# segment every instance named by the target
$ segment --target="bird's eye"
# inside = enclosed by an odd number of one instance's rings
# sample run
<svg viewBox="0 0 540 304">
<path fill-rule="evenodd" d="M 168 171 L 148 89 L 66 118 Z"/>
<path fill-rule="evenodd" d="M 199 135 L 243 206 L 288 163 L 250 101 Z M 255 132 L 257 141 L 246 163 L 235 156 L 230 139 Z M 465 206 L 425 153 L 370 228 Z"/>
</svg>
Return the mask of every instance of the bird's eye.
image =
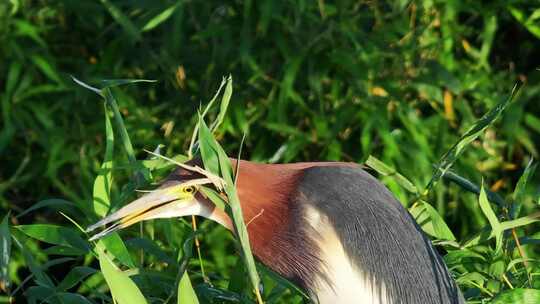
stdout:
<svg viewBox="0 0 540 304">
<path fill-rule="evenodd" d="M 189 187 L 184 188 L 184 192 L 190 194 L 191 194 L 195 192 L 195 188 L 192 186 L 187 186 Z"/>
</svg>

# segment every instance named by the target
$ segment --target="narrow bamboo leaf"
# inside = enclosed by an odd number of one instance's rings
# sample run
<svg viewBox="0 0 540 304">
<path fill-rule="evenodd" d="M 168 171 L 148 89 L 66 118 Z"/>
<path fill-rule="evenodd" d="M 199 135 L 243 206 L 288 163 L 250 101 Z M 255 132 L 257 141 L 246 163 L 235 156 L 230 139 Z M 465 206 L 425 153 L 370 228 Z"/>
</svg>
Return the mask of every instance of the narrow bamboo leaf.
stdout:
<svg viewBox="0 0 540 304">
<path fill-rule="evenodd" d="M 481 193 L 480 191 L 479 202 L 480 208 L 490 224 L 492 231 L 491 235 L 496 238 L 496 253 L 502 248 L 502 237 L 503 237 L 502 233 L 503 231 L 500 223 L 487 198 L 487 196 L 482 182 Z"/>
<path fill-rule="evenodd" d="M 164 169 L 169 168 L 174 166 L 174 163 L 173 163 L 162 158 L 157 157 L 155 158 L 140 161 L 142 165 L 143 166 L 151 171 Z M 180 154 L 170 158 L 173 160 L 177 162 L 184 163 L 188 161 L 189 159 L 187 156 Z"/>
<path fill-rule="evenodd" d="M 62 292 L 58 292 L 54 294 L 60 301 L 60 303 L 79 304 L 93 304 L 93 302 L 92 302 L 83 296 L 78 294 L 72 293 Z"/>
<path fill-rule="evenodd" d="M 522 11 L 516 8 L 516 7 L 511 6 L 508 8 L 510 12 L 518 22 L 520 22 L 530 33 L 534 35 L 538 38 L 540 38 L 540 25 L 538 25 L 538 22 L 534 22 L 534 18 L 530 18 L 534 15 L 531 15 L 531 17 L 525 17 L 525 13 Z"/>
<path fill-rule="evenodd" d="M 110 193 L 112 182 L 113 155 L 114 149 L 114 134 L 106 105 L 104 104 L 105 127 L 106 131 L 106 142 L 105 155 L 101 170 L 95 179 L 93 189 L 93 210 L 98 217 L 104 217 L 107 213 L 110 207 Z"/>
<path fill-rule="evenodd" d="M 101 89 L 110 88 L 128 84 L 139 83 L 144 82 L 148 83 L 152 83 L 157 82 L 157 80 L 147 79 L 108 79 L 100 81 L 103 85 Z"/>
<path fill-rule="evenodd" d="M 198 134 L 199 142 L 199 146 L 205 169 L 219 176 L 220 174 L 220 166 L 217 151 L 214 150 L 216 145 L 213 140 L 213 136 L 209 129 L 207 128 L 203 130 L 201 126 L 206 125 L 202 117 L 203 116 L 199 116 L 199 136 Z"/>
<path fill-rule="evenodd" d="M 15 217 L 19 218 L 31 212 L 41 208 L 50 207 L 75 207 L 77 206 L 73 203 L 69 201 L 61 199 L 47 199 L 49 200 L 44 200 L 32 205 L 32 206 L 22 212 Z"/>
<path fill-rule="evenodd" d="M 535 213 L 519 218 L 520 219 L 511 220 L 500 223 L 501 229 L 506 230 L 515 228 L 528 225 L 532 223 L 534 223 L 540 221 L 540 212 L 535 212 Z"/>
<path fill-rule="evenodd" d="M 14 226 L 19 230 L 25 234 L 40 241 L 52 244 L 67 246 L 80 250 L 82 254 L 83 254 L 89 251 L 89 244 L 74 230 L 66 227 L 47 224 L 36 224 L 32 225 L 28 225 Z"/>
<path fill-rule="evenodd" d="M 463 264 L 463 260 L 466 259 L 478 260 L 482 262 L 486 262 L 486 258 L 480 254 L 468 249 L 459 249 L 461 250 L 456 250 L 448 252 L 444 257 L 445 262 L 449 265 L 462 264 Z"/>
<path fill-rule="evenodd" d="M 526 167 L 523 173 L 519 179 L 517 184 L 514 190 L 512 197 L 513 202 L 511 208 L 510 218 L 514 219 L 519 216 L 523 202 L 525 198 L 525 188 L 530 178 L 536 169 L 536 164 L 533 165 L 533 158 L 531 158 Z"/>
<path fill-rule="evenodd" d="M 540 303 L 540 290 L 534 289 L 530 289 L 516 288 L 509 290 L 505 291 L 495 297 L 490 303 L 493 304 L 507 304 L 511 303 L 528 304 L 535 304 Z"/>
<path fill-rule="evenodd" d="M 135 264 L 132 259 L 130 254 L 123 241 L 116 232 L 106 237 L 101 239 L 100 241 L 110 254 L 114 256 L 120 263 L 131 268 L 136 268 Z"/>
<path fill-rule="evenodd" d="M 220 110 L 216 119 L 213 123 L 210 129 L 214 132 L 216 131 L 223 121 L 224 117 L 225 117 L 232 94 L 232 87 L 233 83 L 231 74 L 229 76 L 226 81 L 226 85 L 225 90 L 222 97 L 220 105 Z"/>
<path fill-rule="evenodd" d="M 60 282 L 56 288 L 57 291 L 66 291 L 81 282 L 87 277 L 97 272 L 96 269 L 84 266 L 76 266 L 69 271 L 67 275 L 65 275 L 61 282 Z"/>
<path fill-rule="evenodd" d="M 110 289 L 113 299 L 119 304 L 138 304 L 147 303 L 146 300 L 139 289 L 131 279 L 127 275 L 117 268 L 108 256 L 101 250 L 99 250 L 99 261 L 101 270 L 106 281 Z"/>
<path fill-rule="evenodd" d="M 55 291 L 54 288 L 46 286 L 33 286 L 29 288 L 24 292 L 25 298 L 29 301 L 27 302 L 31 304 L 44 303 L 47 299 L 51 299 L 51 295 L 55 295 Z M 59 302 L 57 301 L 53 302 L 52 303 L 52 304 L 56 304 Z M 50 303 L 52 302 L 47 302 Z"/>
<path fill-rule="evenodd" d="M 10 285 L 10 279 L 8 271 L 8 266 L 10 261 L 11 249 L 11 234 L 9 228 L 9 219 L 10 213 L 8 212 L 4 217 L 0 225 L 0 290 L 6 291 Z"/>
<path fill-rule="evenodd" d="M 141 36 L 140 32 L 137 28 L 127 16 L 118 8 L 108 0 L 101 0 L 101 2 L 106 8 L 114 19 L 120 24 L 130 38 L 132 42 L 140 40 Z"/>
<path fill-rule="evenodd" d="M 128 158 L 130 164 L 135 165 L 136 163 L 136 159 L 133 147 L 130 139 L 117 103 L 110 89 L 105 87 L 102 92 L 106 102 L 111 108 L 113 112 L 114 117 L 116 124 L 116 129 L 120 134 L 121 140 Z"/>
<path fill-rule="evenodd" d="M 190 279 L 188 275 L 187 270 L 183 275 L 178 285 L 178 294 L 177 303 L 180 304 L 199 304 L 199 302 L 191 283 Z"/>
<path fill-rule="evenodd" d="M 498 118 L 514 98 L 518 90 L 517 84 L 507 99 L 501 102 L 473 124 L 447 152 L 443 156 L 435 169 L 432 177 L 427 186 L 425 192 L 428 192 L 452 166 L 466 146 L 467 146 L 473 141 Z"/>
<path fill-rule="evenodd" d="M 202 186 L 200 190 L 203 194 L 211 200 L 219 209 L 224 210 L 228 207 L 224 199 L 213 189 L 206 187 Z"/>
<path fill-rule="evenodd" d="M 35 56 L 31 56 L 32 61 L 49 79 L 59 84 L 62 84 L 62 81 L 55 68 L 51 65 L 50 61 L 49 61 L 38 55 L 33 55 Z"/>
<path fill-rule="evenodd" d="M 171 17 L 176 10 L 182 3 L 180 1 L 166 9 L 157 15 L 146 23 L 142 30 L 143 32 L 148 31 L 156 27 Z"/>
<path fill-rule="evenodd" d="M 241 247 L 242 253 L 254 291 L 257 296 L 259 302 L 261 302 L 259 290 L 260 279 L 255 266 L 255 262 L 252 254 L 247 231 L 243 218 L 239 200 L 234 183 L 233 173 L 230 161 L 223 149 L 219 145 L 208 128 L 202 117 L 199 117 L 199 136 L 201 153 L 205 168 L 213 173 L 221 176 L 226 181 L 225 190 L 230 208 L 230 215 L 233 220 L 235 231 Z M 219 167 L 216 169 L 216 161 Z M 210 166 L 207 166 L 207 161 Z"/>
<path fill-rule="evenodd" d="M 22 253 L 25 260 L 27 266 L 34 277 L 35 281 L 38 285 L 50 288 L 54 288 L 54 284 L 52 280 L 43 270 L 41 266 L 36 262 L 29 249 L 16 238 L 14 236 L 14 241 L 17 246 Z"/>
<path fill-rule="evenodd" d="M 71 76 L 72 80 L 79 85 L 89 90 L 94 92 L 99 95 L 103 97 L 103 95 L 100 89 L 93 87 L 76 78 L 73 76 Z"/>
<path fill-rule="evenodd" d="M 200 116 L 204 119 L 206 115 L 219 96 L 223 88 L 227 83 L 226 79 L 224 78 L 221 83 L 216 93 L 206 106 L 203 112 Z M 199 132 L 199 125 L 198 123 L 195 127 L 191 138 L 190 145 L 188 152 L 189 158 L 191 158 L 195 154 L 197 149 L 196 144 L 196 140 L 198 136 Z"/>
<path fill-rule="evenodd" d="M 60 245 L 54 245 L 43 250 L 42 252 L 48 255 L 52 255 L 71 256 L 80 256 L 81 254 L 81 250 L 72 248 L 72 247 Z"/>
<path fill-rule="evenodd" d="M 418 190 L 416 186 L 406 178 L 400 174 L 396 172 L 396 170 L 388 166 L 381 161 L 374 157 L 370 155 L 367 160 L 365 164 L 379 173 L 379 174 L 392 177 L 398 184 L 408 191 L 412 193 L 417 194 Z"/>
<path fill-rule="evenodd" d="M 540 260 L 528 258 L 516 258 L 518 259 L 514 259 L 508 263 L 506 267 L 506 271 L 511 271 L 513 267 L 514 267 L 518 264 L 523 264 L 529 262 L 533 262 L 537 265 L 540 261 Z"/>
<path fill-rule="evenodd" d="M 409 210 L 410 212 L 418 223 L 426 233 L 438 239 L 443 240 L 448 240 L 455 241 L 456 239 L 452 232 L 447 225 L 444 220 L 439 214 L 431 205 L 424 201 L 421 201 L 417 204 L 416 204 Z"/>
</svg>

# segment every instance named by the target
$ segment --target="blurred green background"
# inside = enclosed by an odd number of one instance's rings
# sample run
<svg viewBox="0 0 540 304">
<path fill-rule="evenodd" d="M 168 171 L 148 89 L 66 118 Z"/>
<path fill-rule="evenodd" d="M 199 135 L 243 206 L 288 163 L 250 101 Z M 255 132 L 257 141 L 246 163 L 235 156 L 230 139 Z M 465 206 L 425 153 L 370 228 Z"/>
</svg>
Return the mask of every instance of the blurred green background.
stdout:
<svg viewBox="0 0 540 304">
<path fill-rule="evenodd" d="M 538 158 L 540 134 L 540 2 L 532 1 L 425 0 L 421 1 L 273 1 L 185 1 L 145 0 L 123 1 L 37 1 L 0 1 L 0 215 L 11 211 L 10 225 L 41 223 L 74 226 L 52 207 L 16 217 L 20 213 L 43 199 L 61 198 L 82 206 L 92 201 L 92 185 L 106 151 L 102 100 L 97 95 L 74 84 L 69 75 L 96 85 L 103 79 L 130 78 L 156 79 L 158 83 L 142 83 L 113 89 L 138 158 L 148 158 L 143 149 L 152 150 L 163 143 L 162 153 L 169 156 L 186 152 L 198 109 L 213 96 L 223 76 L 233 75 L 234 92 L 229 111 L 217 138 L 230 155 L 236 155 L 244 132 L 247 136 L 241 158 L 267 162 L 334 160 L 363 162 L 372 154 L 401 173 L 421 188 L 429 182 L 436 162 L 478 118 L 510 95 L 515 83 L 522 88 L 501 119 L 469 146 L 452 169 L 479 186 L 483 178 L 487 188 L 509 198 L 530 157 Z M 437 185 L 428 201 L 439 210 L 459 241 L 477 232 L 488 223 L 479 208 L 476 195 L 448 182 Z M 210 273 L 225 281 L 236 260 L 230 236 L 213 224 L 205 223 L 209 232 L 200 238 Z M 14 249 L 9 272 L 12 293 L 29 274 L 28 260 Z M 525 189 L 522 214 L 530 214 L 538 207 L 539 179 L 534 176 Z M 110 300 L 102 287 L 98 292 L 83 288 L 85 283 L 77 282 L 70 290 L 84 295 L 95 304 Z M 118 192 L 128 177 L 122 167 L 128 160 L 117 142 L 117 170 L 113 192 Z M 504 289 L 499 283 L 489 287 L 489 275 L 484 286 L 466 294 L 473 300 L 487 299 Z M 39 265 L 59 256 L 40 252 L 47 245 L 28 239 L 29 251 Z M 405 205 L 413 198 L 391 178 L 381 178 Z M 181 247 L 187 225 L 184 221 L 177 240 L 161 244 L 171 252 Z M 540 240 L 540 228 L 534 224 L 518 232 L 529 240 Z M 61 281 L 66 272 L 53 265 L 50 271 L 54 281 Z M 92 265 L 91 256 L 65 262 L 69 265 Z M 540 255 L 534 241 L 524 246 L 532 259 Z M 21 298 L 34 283 L 29 278 L 15 296 Z M 84 228 L 96 218 L 77 218 Z M 125 203 L 117 193 L 113 203 Z M 203 281 L 195 274 L 194 285 Z"/>
</svg>

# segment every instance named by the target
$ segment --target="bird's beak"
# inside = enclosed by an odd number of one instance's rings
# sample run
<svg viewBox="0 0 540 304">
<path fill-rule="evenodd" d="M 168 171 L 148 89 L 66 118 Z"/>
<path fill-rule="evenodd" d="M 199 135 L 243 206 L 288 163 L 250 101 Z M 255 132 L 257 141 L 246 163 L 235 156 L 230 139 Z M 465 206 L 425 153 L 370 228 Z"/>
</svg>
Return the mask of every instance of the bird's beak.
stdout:
<svg viewBox="0 0 540 304">
<path fill-rule="evenodd" d="M 118 230 L 125 228 L 138 222 L 151 219 L 180 217 L 191 215 L 199 215 L 216 221 L 227 227 L 227 215 L 217 207 L 201 194 L 197 192 L 198 188 L 194 187 L 190 187 L 191 191 L 185 191 L 185 185 L 180 183 L 157 189 L 132 202 L 87 228 L 86 232 L 92 231 L 99 227 L 111 224 L 109 227 L 91 237 L 90 241 L 96 240 Z"/>
</svg>

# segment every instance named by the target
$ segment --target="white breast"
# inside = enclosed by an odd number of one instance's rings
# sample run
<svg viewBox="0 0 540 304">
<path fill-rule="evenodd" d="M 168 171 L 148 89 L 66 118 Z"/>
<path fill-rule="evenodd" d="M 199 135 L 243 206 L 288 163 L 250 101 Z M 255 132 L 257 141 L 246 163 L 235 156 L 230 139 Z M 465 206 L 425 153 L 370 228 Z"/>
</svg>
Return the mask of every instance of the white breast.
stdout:
<svg viewBox="0 0 540 304">
<path fill-rule="evenodd" d="M 322 278 L 318 278 L 315 282 L 316 287 L 315 292 L 320 304 L 389 304 L 385 299 L 385 292 L 384 287 L 376 287 L 357 266 L 353 265 L 345 252 L 341 243 L 335 231 L 326 217 L 313 207 L 307 207 L 305 216 L 309 224 L 321 235 L 317 241 L 321 252 L 320 258 L 324 263 L 324 271 L 328 276 L 328 282 Z"/>
</svg>

